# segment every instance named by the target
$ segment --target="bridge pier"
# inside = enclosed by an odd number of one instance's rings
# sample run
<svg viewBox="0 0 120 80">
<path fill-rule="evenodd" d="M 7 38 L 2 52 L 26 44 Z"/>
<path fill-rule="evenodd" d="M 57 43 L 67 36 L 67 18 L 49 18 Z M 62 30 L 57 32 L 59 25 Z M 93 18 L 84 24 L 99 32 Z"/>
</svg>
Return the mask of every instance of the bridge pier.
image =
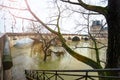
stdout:
<svg viewBox="0 0 120 80">
<path fill-rule="evenodd" d="M 0 80 L 12 80 L 11 71 L 11 67 L 13 66 L 11 66 L 7 69 L 4 68 L 5 65 L 7 66 L 9 62 L 8 60 L 10 59 L 6 59 L 5 61 L 4 57 L 5 59 L 4 52 L 6 54 L 10 54 L 10 50 L 8 50 L 11 49 L 7 46 L 9 46 L 9 42 L 6 43 L 6 39 L 8 42 L 8 38 L 7 40 L 5 36 L 7 34 L 0 34 Z M 7 50 L 8 47 L 9 49 Z M 7 64 L 3 64 L 4 63 L 5 63 Z M 5 47 L 6 47 L 6 48 L 5 49 Z M 8 58 L 8 57 L 7 56 L 7 58 Z"/>
</svg>

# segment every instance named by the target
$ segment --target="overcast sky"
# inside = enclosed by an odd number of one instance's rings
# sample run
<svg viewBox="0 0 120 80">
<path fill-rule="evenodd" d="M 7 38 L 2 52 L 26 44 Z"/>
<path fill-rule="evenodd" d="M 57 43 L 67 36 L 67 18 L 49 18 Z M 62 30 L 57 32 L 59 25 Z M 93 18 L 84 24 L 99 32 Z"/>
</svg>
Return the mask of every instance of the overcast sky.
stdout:
<svg viewBox="0 0 120 80">
<path fill-rule="evenodd" d="M 14 18 L 9 14 L 8 9 L 4 8 L 3 7 L 0 11 L 0 32 L 12 32 L 12 27 L 14 27 L 14 32 L 22 32 L 23 26 L 25 31 L 26 31 L 26 29 L 29 25 L 30 22 L 26 20 L 22 20 L 17 18 Z M 28 0 L 31 2 L 29 3 L 34 13 L 36 13 L 36 15 L 46 23 L 47 22 L 50 20 L 49 17 L 49 16 L 53 16 L 56 15 L 57 10 L 58 9 L 54 7 L 54 5 L 49 1 L 54 1 L 52 0 Z M 73 33 L 77 31 L 77 30 L 81 28 L 79 27 L 83 28 L 81 26 L 77 27 L 76 24 L 80 23 L 81 24 L 85 24 L 86 22 L 86 20 L 82 17 L 83 16 L 77 13 L 75 13 L 73 14 L 67 18 L 63 18 L 60 22 L 60 24 L 62 32 L 67 33 Z M 26 8 L 24 1 L 25 0 L 1 0 L 0 3 L 1 4 L 2 4 L 13 7 L 20 8 Z M 9 11 L 13 14 L 17 16 L 33 19 L 33 18 L 30 14 L 30 13 L 26 11 L 22 11 L 10 9 Z M 90 2 L 94 0 L 85 0 L 83 0 L 86 1 L 89 3 L 97 5 L 99 4 L 100 5 L 104 6 L 107 4 L 100 3 L 99 0 L 95 0 L 93 1 L 95 2 Z M 91 16 L 90 19 L 95 20 L 101 20 L 105 18 L 101 15 L 97 15 L 99 16 Z M 69 11 L 65 11 L 63 15 L 61 16 L 68 16 Z M 75 9 L 79 9 L 81 7 L 77 6 L 71 6 Z M 81 10 L 83 10 L 82 7 Z M 4 28 L 5 26 L 6 28 L 6 29 Z M 62 5 L 61 7 L 63 7 Z M 14 20 L 15 19 L 17 20 Z"/>
</svg>

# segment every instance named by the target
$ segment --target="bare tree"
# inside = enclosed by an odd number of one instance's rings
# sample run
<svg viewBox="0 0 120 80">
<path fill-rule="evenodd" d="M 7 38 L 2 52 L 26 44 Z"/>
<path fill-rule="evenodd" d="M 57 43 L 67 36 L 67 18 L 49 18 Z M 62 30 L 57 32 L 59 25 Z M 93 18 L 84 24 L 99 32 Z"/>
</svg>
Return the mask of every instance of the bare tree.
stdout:
<svg viewBox="0 0 120 80">
<path fill-rule="evenodd" d="M 61 14 L 61 10 L 59 6 L 57 4 L 58 12 L 58 16 L 56 20 L 57 21 L 56 25 L 55 25 L 57 30 L 52 29 L 41 20 L 34 12 L 34 10 L 33 12 L 28 2 L 26 1 L 28 0 L 25 0 L 26 6 L 27 4 L 27 9 L 24 10 L 28 10 L 32 15 L 35 19 L 34 21 L 36 21 L 40 23 L 41 23 L 42 27 L 43 26 L 51 32 L 58 36 L 61 42 L 62 42 L 62 46 L 67 50 L 65 51 L 68 51 L 70 55 L 71 55 L 78 60 L 81 61 L 86 64 L 90 66 L 95 69 L 99 69 L 97 68 L 101 69 L 103 67 L 99 64 L 99 60 L 98 63 L 94 61 L 93 60 L 79 54 L 71 49 L 65 42 L 63 37 L 61 33 L 60 25 L 59 25 Z M 88 5 L 83 2 L 80 0 L 76 1 L 78 2 L 73 2 L 69 0 L 61 0 L 61 1 L 77 5 L 80 5 L 89 10 L 91 10 L 99 13 L 104 15 L 106 17 L 107 16 L 107 12 L 106 7 L 102 7 L 98 6 Z M 2 6 L 5 7 L 7 6 Z"/>
<path fill-rule="evenodd" d="M 59 45 L 60 44 L 55 44 L 56 41 L 55 41 L 57 38 L 57 36 L 51 33 L 44 29 L 45 28 L 41 25 L 36 23 L 37 22 L 32 22 L 32 24 L 30 24 L 30 26 L 29 31 L 33 31 L 32 32 L 37 34 L 35 38 L 30 38 L 34 40 L 34 41 L 31 48 L 31 55 L 35 55 L 37 53 L 44 56 L 41 57 L 43 57 L 43 61 L 46 61 L 48 56 L 51 56 L 51 52 L 49 52 L 50 47 L 54 45 L 55 47 L 55 45 Z"/>
<path fill-rule="evenodd" d="M 58 14 L 56 20 L 56 24 L 54 25 L 55 27 L 55 29 L 51 29 L 50 26 L 49 26 L 42 21 L 32 10 L 30 7 L 29 2 L 28 4 L 27 0 L 25 0 L 25 3 L 27 7 L 27 10 L 26 8 L 20 9 L 7 6 L 1 6 L 4 7 L 11 9 L 15 9 L 25 11 L 23 10 L 28 11 L 29 11 L 35 19 L 32 19 L 32 20 L 28 18 L 17 17 L 17 18 L 28 19 L 26 20 L 36 21 L 40 23 L 41 23 L 42 27 L 43 26 L 51 32 L 58 36 L 59 40 L 62 42 L 62 46 L 67 50 L 65 51 L 69 51 L 67 52 L 78 60 L 83 62 L 83 63 L 87 64 L 93 68 L 96 68 L 94 69 L 98 68 L 102 68 L 101 65 L 91 59 L 81 55 L 74 51 L 66 44 L 64 39 L 61 33 L 60 23 L 60 19 L 62 12 L 59 5 L 58 4 L 56 4 L 58 12 Z M 57 3 L 57 1 L 55 2 Z"/>
<path fill-rule="evenodd" d="M 90 16 L 95 15 L 100 15 L 97 13 L 95 13 L 88 11 L 88 13 L 86 12 L 82 12 L 74 10 L 71 10 L 76 12 L 78 12 L 76 13 L 82 14 L 84 18 L 87 22 L 87 24 L 82 25 L 84 24 L 79 24 L 78 27 L 80 26 L 84 26 L 84 28 L 77 31 L 78 33 L 82 31 L 83 29 L 87 29 L 88 37 L 89 40 L 91 44 L 91 47 L 80 47 L 76 46 L 76 48 L 86 48 L 91 49 L 94 53 L 95 51 L 96 57 L 97 64 L 98 62 L 100 64 L 101 61 L 105 63 L 105 61 L 100 60 L 100 50 L 107 47 L 106 40 L 107 40 L 107 36 L 104 37 L 104 35 L 102 35 L 103 33 L 101 30 L 104 26 L 101 22 L 100 26 L 96 26 L 101 28 L 99 29 L 98 29 L 96 33 L 95 32 L 93 36 L 93 34 L 90 29 L 91 29 L 90 23 L 91 21 L 90 20 Z M 106 54 L 105 52 L 104 54 Z"/>
<path fill-rule="evenodd" d="M 108 0 L 108 2 L 107 6 L 104 7 L 100 6 L 96 6 L 87 4 L 81 0 L 78 0 L 78 2 L 74 2 L 70 0 L 61 0 L 61 1 L 72 4 L 76 5 L 81 6 L 86 9 L 89 10 L 96 12 L 98 12 L 100 14 L 104 15 L 104 17 L 105 17 L 109 28 L 108 29 L 108 44 L 107 57 L 107 61 L 106 68 L 119 68 L 120 64 L 119 66 L 120 60 L 119 61 L 120 55 L 120 53 L 119 55 L 120 49 L 118 48 L 120 45 L 119 41 L 120 39 L 119 35 L 120 29 L 119 30 L 120 25 L 120 19 L 119 15 L 120 5 L 119 6 L 120 1 L 119 0 L 113 1 L 115 0 Z M 111 73 L 111 75 L 118 75 L 118 73 Z"/>
<path fill-rule="evenodd" d="M 77 53 L 70 48 L 68 46 L 65 42 L 63 37 L 60 31 L 59 21 L 61 13 L 60 14 L 60 9 L 58 5 L 58 11 L 59 11 L 57 20 L 57 24 L 56 25 L 57 31 L 56 31 L 52 29 L 39 19 L 31 9 L 27 1 L 28 0 L 25 0 L 27 7 L 29 11 L 35 18 L 38 22 L 39 22 L 47 29 L 51 32 L 57 35 L 62 43 L 62 45 L 66 50 L 67 52 L 68 50 L 69 54 L 76 58 L 76 59 L 85 63 L 94 68 L 102 68 L 99 64 L 91 59 L 88 58 Z"/>
</svg>

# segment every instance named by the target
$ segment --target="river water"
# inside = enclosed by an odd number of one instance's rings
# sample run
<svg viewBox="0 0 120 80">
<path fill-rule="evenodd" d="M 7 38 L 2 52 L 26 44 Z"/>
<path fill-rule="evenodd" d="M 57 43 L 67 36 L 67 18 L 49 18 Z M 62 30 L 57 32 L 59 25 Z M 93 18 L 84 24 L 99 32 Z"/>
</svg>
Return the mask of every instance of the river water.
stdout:
<svg viewBox="0 0 120 80">
<path fill-rule="evenodd" d="M 21 47 L 15 47 L 15 46 L 11 48 L 12 55 L 13 61 L 12 74 L 13 80 L 26 80 L 25 77 L 24 71 L 25 69 L 29 70 L 30 69 L 35 70 L 39 69 L 43 70 L 45 69 L 49 70 L 53 69 L 62 70 L 75 70 L 88 69 L 92 69 L 91 67 L 77 60 L 70 55 L 65 51 L 65 54 L 60 56 L 59 57 L 54 54 L 52 54 L 50 58 L 49 56 L 46 62 L 43 61 L 43 58 L 40 57 L 40 54 L 36 54 L 32 56 L 30 56 L 31 52 L 31 48 L 30 46 L 24 47 L 25 46 Z M 90 48 L 90 42 L 88 41 L 81 42 L 81 41 L 79 42 L 70 42 L 69 45 L 71 48 L 80 54 L 90 58 L 94 60 L 95 60 L 95 56 L 96 57 L 92 50 L 87 48 L 75 48 L 75 44 L 78 47 L 87 47 L 89 46 Z M 100 55 L 99 53 L 101 60 L 105 61 L 105 54 L 106 50 L 105 49 L 101 49 L 103 50 L 100 50 Z M 52 49 L 57 50 L 65 50 L 61 47 L 52 47 Z M 102 64 L 103 66 L 105 65 L 103 64 Z"/>
</svg>

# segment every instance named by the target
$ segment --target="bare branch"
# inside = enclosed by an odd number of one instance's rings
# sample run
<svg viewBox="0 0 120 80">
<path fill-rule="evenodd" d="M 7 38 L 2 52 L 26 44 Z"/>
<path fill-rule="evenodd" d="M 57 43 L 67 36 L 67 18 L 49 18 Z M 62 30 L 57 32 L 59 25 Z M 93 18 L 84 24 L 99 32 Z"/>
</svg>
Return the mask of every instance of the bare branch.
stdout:
<svg viewBox="0 0 120 80">
<path fill-rule="evenodd" d="M 92 11 L 97 12 L 106 16 L 107 12 L 107 11 L 106 7 L 97 6 L 91 5 L 85 3 L 81 0 L 78 0 L 78 4 L 77 2 L 73 2 L 69 0 L 61 0 L 62 2 L 66 2 L 72 4 L 79 5 L 88 10 Z"/>
<path fill-rule="evenodd" d="M 96 48 L 90 47 L 81 47 L 75 46 L 75 48 L 85 48 L 90 49 L 94 49 Z"/>
<path fill-rule="evenodd" d="M 37 22 L 39 21 L 32 19 L 19 16 L 17 16 L 13 14 L 9 11 L 10 14 L 14 17 L 27 20 Z"/>
<path fill-rule="evenodd" d="M 10 9 L 21 10 L 19 11 L 23 10 L 21 11 L 26 10 L 28 9 L 24 9 L 12 7 L 3 5 L 0 5 L 2 7 Z"/>
<path fill-rule="evenodd" d="M 58 31 L 60 34 L 60 29 L 59 25 L 61 13 L 60 8 L 57 3 L 56 1 L 56 3 L 58 10 L 59 14 L 58 12 L 57 24 Z"/>
<path fill-rule="evenodd" d="M 71 0 L 61 0 L 62 2 L 66 2 L 72 4 L 79 5 L 79 3 L 70 1 Z"/>
<path fill-rule="evenodd" d="M 89 5 L 85 3 L 81 0 L 78 0 L 80 5 L 86 9 L 89 10 L 97 12 L 101 14 L 106 15 L 107 13 L 107 11 L 105 7 L 98 6 L 90 5 Z"/>
<path fill-rule="evenodd" d="M 99 47 L 98 49 L 106 48 L 108 46 L 101 46 L 103 47 Z"/>
<path fill-rule="evenodd" d="M 91 47 L 81 47 L 75 46 L 75 48 L 83 48 L 94 49 L 95 51 L 95 48 Z M 98 49 L 102 49 L 108 46 L 101 46 L 103 47 L 99 47 Z"/>
<path fill-rule="evenodd" d="M 88 15 L 88 14 L 91 15 L 101 15 L 99 14 L 94 12 L 88 13 L 80 11 L 74 10 L 72 10 L 72 11 L 83 14 Z"/>
</svg>

